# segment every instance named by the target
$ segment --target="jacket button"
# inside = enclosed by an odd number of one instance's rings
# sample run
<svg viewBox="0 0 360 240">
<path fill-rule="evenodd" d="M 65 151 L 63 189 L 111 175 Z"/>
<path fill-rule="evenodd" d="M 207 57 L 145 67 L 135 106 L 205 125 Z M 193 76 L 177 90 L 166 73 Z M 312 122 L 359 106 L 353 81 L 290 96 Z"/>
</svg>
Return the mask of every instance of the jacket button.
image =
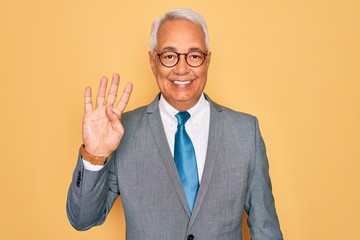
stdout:
<svg viewBox="0 0 360 240">
<path fill-rule="evenodd" d="M 76 183 L 76 185 L 79 189 L 80 185 L 81 181 L 80 183 L 79 179 Z"/>
<path fill-rule="evenodd" d="M 189 236 L 188 234 L 187 240 L 194 240 L 194 235 L 190 234 Z"/>
<path fill-rule="evenodd" d="M 79 189 L 80 186 L 81 180 L 81 173 L 82 175 L 81 171 L 78 171 L 77 182 L 76 180 L 76 185 Z"/>
</svg>

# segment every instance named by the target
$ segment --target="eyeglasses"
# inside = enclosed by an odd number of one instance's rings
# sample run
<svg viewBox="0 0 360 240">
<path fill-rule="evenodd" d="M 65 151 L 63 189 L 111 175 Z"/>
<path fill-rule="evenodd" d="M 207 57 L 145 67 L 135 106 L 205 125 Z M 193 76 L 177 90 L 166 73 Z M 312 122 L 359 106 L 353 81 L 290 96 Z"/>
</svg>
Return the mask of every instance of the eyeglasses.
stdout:
<svg viewBox="0 0 360 240">
<path fill-rule="evenodd" d="M 181 55 L 184 55 L 186 63 L 191 67 L 198 67 L 202 65 L 203 64 L 208 53 L 207 53 L 200 51 L 191 51 L 187 53 L 180 53 L 173 51 L 166 51 L 159 53 L 155 52 L 158 57 L 162 65 L 169 68 L 176 66 L 178 64 Z"/>
</svg>

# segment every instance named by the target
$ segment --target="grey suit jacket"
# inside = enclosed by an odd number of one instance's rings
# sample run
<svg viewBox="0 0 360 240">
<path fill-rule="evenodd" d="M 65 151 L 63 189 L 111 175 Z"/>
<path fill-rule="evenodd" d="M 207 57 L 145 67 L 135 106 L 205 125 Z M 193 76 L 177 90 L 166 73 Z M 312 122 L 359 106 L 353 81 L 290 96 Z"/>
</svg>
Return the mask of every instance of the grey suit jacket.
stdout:
<svg viewBox="0 0 360 240">
<path fill-rule="evenodd" d="M 264 143 L 255 117 L 228 109 L 213 102 L 206 96 L 211 108 L 208 148 L 203 175 L 193 212 L 190 215 L 185 195 L 164 131 L 158 106 L 158 97 L 149 105 L 124 114 L 122 118 L 125 133 L 118 148 L 103 169 L 98 172 L 92 172 L 84 169 L 80 155 L 68 193 L 67 210 L 69 221 L 77 230 L 84 230 L 103 223 L 116 198 L 121 195 L 126 221 L 126 235 L 128 240 L 182 240 L 186 239 L 207 240 L 240 240 L 242 236 L 242 217 L 244 209 L 248 214 L 248 223 L 253 240 L 278 240 L 282 238 L 273 198 Z"/>
</svg>

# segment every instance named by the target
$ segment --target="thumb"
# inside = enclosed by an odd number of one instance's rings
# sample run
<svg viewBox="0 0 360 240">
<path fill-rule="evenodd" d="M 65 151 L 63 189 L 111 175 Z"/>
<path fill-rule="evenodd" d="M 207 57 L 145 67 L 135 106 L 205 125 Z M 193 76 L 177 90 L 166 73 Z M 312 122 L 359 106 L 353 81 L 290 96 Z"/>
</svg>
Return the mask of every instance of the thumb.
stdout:
<svg viewBox="0 0 360 240">
<path fill-rule="evenodd" d="M 114 108 L 113 108 L 110 106 L 106 106 L 106 114 L 110 121 L 111 122 L 118 122 L 120 119 L 120 113 L 118 109 Z"/>
</svg>

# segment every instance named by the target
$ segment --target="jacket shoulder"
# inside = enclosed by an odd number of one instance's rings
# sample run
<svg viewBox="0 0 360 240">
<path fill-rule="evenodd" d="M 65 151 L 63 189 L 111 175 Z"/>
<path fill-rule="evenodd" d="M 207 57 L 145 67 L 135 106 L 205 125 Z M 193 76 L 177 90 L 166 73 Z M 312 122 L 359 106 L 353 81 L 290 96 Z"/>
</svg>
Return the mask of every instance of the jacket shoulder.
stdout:
<svg viewBox="0 0 360 240">
<path fill-rule="evenodd" d="M 212 106 L 220 112 L 224 117 L 226 121 L 228 121 L 236 123 L 245 123 L 243 122 L 252 123 L 257 122 L 257 117 L 251 114 L 235 110 L 225 106 L 219 104 L 214 102 L 211 102 Z"/>
<path fill-rule="evenodd" d="M 122 114 L 121 121 L 124 126 L 124 127 L 128 127 L 135 124 L 135 125 L 138 124 L 143 120 L 147 113 L 147 106 L 142 106 L 135 109 L 128 111 Z"/>
</svg>

